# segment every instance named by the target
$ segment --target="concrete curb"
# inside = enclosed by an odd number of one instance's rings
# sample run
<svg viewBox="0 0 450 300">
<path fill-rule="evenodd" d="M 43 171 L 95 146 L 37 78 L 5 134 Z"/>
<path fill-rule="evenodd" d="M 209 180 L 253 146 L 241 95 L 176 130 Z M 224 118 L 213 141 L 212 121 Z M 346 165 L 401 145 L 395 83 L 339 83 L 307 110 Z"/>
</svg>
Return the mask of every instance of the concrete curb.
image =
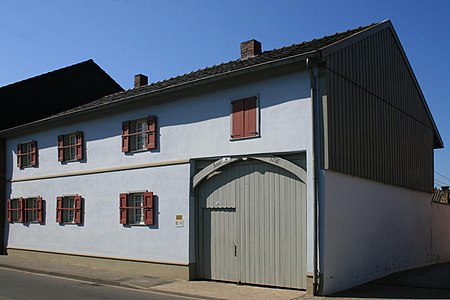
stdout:
<svg viewBox="0 0 450 300">
<path fill-rule="evenodd" d="M 15 266 L 3 264 L 0 263 L 0 268 L 10 269 L 15 270 L 38 274 L 48 275 L 53 276 L 85 281 L 88 281 L 94 283 L 111 285 L 112 286 L 121 286 L 121 282 L 106 280 L 102 279 L 93 277 L 78 275 L 59 272 L 49 271 L 37 269 L 23 267 L 19 266 Z M 144 288 L 140 287 L 132 285 L 136 289 L 147 290 Z"/>
<path fill-rule="evenodd" d="M 176 296 L 189 297 L 201 299 L 210 300 L 227 300 L 227 299 L 211 297 L 202 296 L 191 294 L 179 292 L 175 292 L 157 289 L 158 288 L 149 288 L 148 290 L 164 294 L 168 294 Z"/>
<path fill-rule="evenodd" d="M 188 297 L 200 299 L 211 300 L 226 300 L 226 299 L 210 297 L 201 296 L 193 294 L 179 292 L 175 292 L 163 290 L 156 288 L 147 288 L 132 284 L 118 281 L 101 279 L 101 278 L 71 274 L 59 272 L 49 271 L 18 266 L 5 264 L 0 263 L 0 268 L 2 268 L 14 270 L 27 272 L 37 274 L 47 275 L 77 280 L 91 282 L 95 284 L 107 285 L 109 286 L 129 288 L 143 291 L 147 291 L 170 295 Z"/>
</svg>

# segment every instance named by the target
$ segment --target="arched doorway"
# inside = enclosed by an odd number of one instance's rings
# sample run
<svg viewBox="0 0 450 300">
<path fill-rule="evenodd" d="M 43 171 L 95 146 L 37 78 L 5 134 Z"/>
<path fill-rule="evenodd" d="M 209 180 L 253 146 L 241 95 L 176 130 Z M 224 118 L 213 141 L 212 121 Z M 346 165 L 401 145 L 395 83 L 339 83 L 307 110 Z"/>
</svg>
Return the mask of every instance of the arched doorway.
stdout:
<svg viewBox="0 0 450 300">
<path fill-rule="evenodd" d="M 278 157 L 241 157 L 237 158 L 225 158 L 212 163 L 193 177 L 198 203 L 198 277 L 205 279 L 217 280 L 306 289 L 306 171 L 291 162 Z"/>
</svg>

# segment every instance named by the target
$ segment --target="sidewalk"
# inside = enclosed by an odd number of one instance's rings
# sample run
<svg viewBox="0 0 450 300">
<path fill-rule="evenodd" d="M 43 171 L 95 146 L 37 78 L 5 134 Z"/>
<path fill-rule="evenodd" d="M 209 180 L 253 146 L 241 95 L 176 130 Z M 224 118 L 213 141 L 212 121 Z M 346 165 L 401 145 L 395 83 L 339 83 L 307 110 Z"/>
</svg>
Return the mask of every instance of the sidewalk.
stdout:
<svg viewBox="0 0 450 300">
<path fill-rule="evenodd" d="M 396 273 L 378 280 L 373 281 L 327 297 L 317 297 L 307 296 L 305 292 L 285 289 L 266 288 L 208 281 L 186 281 L 146 276 L 69 264 L 55 263 L 53 261 L 33 260 L 24 256 L 0 256 L 0 267 L 70 278 L 92 282 L 100 284 L 125 287 L 171 294 L 189 296 L 201 299 L 235 299 L 262 300 L 267 299 L 274 300 L 313 299 L 317 300 L 362 299 L 450 299 L 450 262 Z"/>
<path fill-rule="evenodd" d="M 171 294 L 195 297 L 202 299 L 220 299 L 224 300 L 233 299 L 264 300 L 262 299 L 279 300 L 288 300 L 297 299 L 305 296 L 306 292 L 283 289 L 266 288 L 208 281 L 186 281 L 138 275 L 96 268 L 74 265 L 55 263 L 52 261 L 34 260 L 30 259 L 25 256 L 0 256 L 0 267 L 63 277 L 87 281 L 100 284 L 125 287 Z"/>
<path fill-rule="evenodd" d="M 448 262 L 395 273 L 388 276 L 345 291 L 337 293 L 328 299 L 337 299 L 341 298 L 346 299 L 352 298 L 377 299 L 450 299 L 450 262 Z"/>
</svg>

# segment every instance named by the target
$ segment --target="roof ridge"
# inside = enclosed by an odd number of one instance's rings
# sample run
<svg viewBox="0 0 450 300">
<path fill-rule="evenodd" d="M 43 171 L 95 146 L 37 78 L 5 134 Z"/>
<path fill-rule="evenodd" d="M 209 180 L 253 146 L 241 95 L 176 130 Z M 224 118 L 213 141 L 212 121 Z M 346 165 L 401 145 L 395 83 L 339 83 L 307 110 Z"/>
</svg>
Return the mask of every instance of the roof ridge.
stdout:
<svg viewBox="0 0 450 300">
<path fill-rule="evenodd" d="M 319 50 L 324 47 L 340 41 L 366 29 L 375 26 L 383 22 L 378 22 L 336 33 L 332 35 L 326 35 L 320 38 L 315 38 L 308 41 L 304 41 L 290 45 L 263 51 L 262 53 L 254 57 L 243 60 L 239 58 L 218 64 L 199 69 L 186 73 L 161 80 L 145 85 L 108 95 L 86 104 L 51 116 L 56 117 L 90 109 L 106 105 L 130 98 L 161 90 L 212 77 L 227 73 L 244 69 L 304 54 Z"/>
<path fill-rule="evenodd" d="M 332 35 L 326 35 L 320 38 L 315 38 L 311 40 L 305 40 L 301 42 L 293 44 L 289 46 L 283 46 L 280 48 L 274 48 L 269 50 L 265 50 L 260 54 L 254 57 L 245 60 L 253 60 L 264 54 L 272 53 L 278 51 L 309 43 L 327 38 L 332 38 L 342 34 L 357 31 L 362 29 L 366 29 L 384 22 L 383 20 L 382 22 L 378 22 L 372 23 L 368 25 L 362 26 L 344 31 L 338 32 Z M 238 59 L 232 60 L 218 64 L 199 69 L 186 73 L 175 76 L 150 83 L 145 86 L 151 86 L 157 83 L 161 83 L 173 79 L 181 77 L 201 71 L 220 66 L 230 63 L 241 61 L 239 57 Z"/>
</svg>

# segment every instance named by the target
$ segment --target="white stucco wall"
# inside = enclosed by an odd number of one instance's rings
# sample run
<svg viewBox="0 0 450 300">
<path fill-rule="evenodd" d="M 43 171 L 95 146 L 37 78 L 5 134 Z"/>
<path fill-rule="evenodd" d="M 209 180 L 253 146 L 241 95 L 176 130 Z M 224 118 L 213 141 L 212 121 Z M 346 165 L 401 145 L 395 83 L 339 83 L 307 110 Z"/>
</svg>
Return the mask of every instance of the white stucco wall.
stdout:
<svg viewBox="0 0 450 300">
<path fill-rule="evenodd" d="M 430 236 L 431 216 L 431 194 L 411 190 L 330 171 L 323 171 L 321 175 L 323 196 L 321 200 L 321 235 L 322 252 L 320 265 L 323 276 L 323 286 L 325 294 L 348 288 L 398 271 L 430 264 L 431 260 Z"/>
<path fill-rule="evenodd" d="M 146 163 L 155 163 L 196 158 L 263 153 L 280 153 L 306 151 L 308 169 L 311 164 L 311 110 L 309 76 L 306 71 L 226 89 L 198 96 L 165 103 L 154 104 L 128 111 L 118 109 L 117 113 L 53 129 L 7 139 L 7 179 L 11 180 L 9 197 L 42 195 L 47 204 L 47 216 L 45 225 L 32 224 L 28 226 L 16 223 L 9 225 L 8 246 L 55 251 L 140 259 L 175 262 L 195 261 L 195 253 L 189 253 L 189 236 L 195 236 L 188 232 L 190 211 L 189 202 L 189 187 L 190 173 L 189 164 L 128 171 L 19 182 L 14 180 L 39 176 L 63 174 L 76 171 L 93 171 L 104 168 L 123 167 Z M 160 206 L 158 228 L 138 227 L 126 228 L 119 224 L 118 213 L 118 193 L 134 189 L 152 191 L 157 195 Z M 230 104 L 232 99 L 255 94 L 259 96 L 261 131 L 261 137 L 237 141 L 230 141 Z M 127 155 L 121 152 L 121 125 L 123 121 L 136 119 L 155 114 L 158 119 L 158 149 Z M 57 195 L 79 193 L 86 199 L 85 226 L 60 226 L 55 221 L 55 208 Z M 57 135 L 83 130 L 86 143 L 86 159 L 81 162 L 60 163 L 57 159 Z M 38 141 L 39 155 L 39 167 L 20 170 L 16 166 L 16 144 L 32 139 Z M 312 271 L 312 200 L 313 189 L 312 180 L 308 172 L 308 241 L 308 271 Z M 174 228 L 176 213 L 184 213 L 185 225 L 184 229 Z M 141 244 L 145 244 L 145 252 Z"/>
<path fill-rule="evenodd" d="M 188 262 L 188 238 L 189 218 L 186 219 L 184 228 L 176 228 L 175 223 L 175 215 L 180 214 L 187 218 L 189 211 L 188 203 L 189 195 L 189 164 L 119 172 L 13 183 L 11 193 L 12 197 L 41 195 L 46 202 L 45 224 L 31 224 L 13 223 L 9 224 L 8 247 L 93 255 L 170 262 L 184 263 Z M 122 192 L 139 191 L 143 190 L 153 191 L 157 204 L 157 221 L 155 226 L 125 226 L 119 223 L 119 194 Z M 79 194 L 84 198 L 84 221 L 82 227 L 74 224 L 59 225 L 56 221 L 56 196 Z"/>
<path fill-rule="evenodd" d="M 118 110 L 118 114 L 100 117 L 84 122 L 9 139 L 7 145 L 8 164 L 7 169 L 10 178 L 16 179 L 33 176 L 108 167 L 182 159 L 213 156 L 296 151 L 309 149 L 311 137 L 310 132 L 310 101 L 309 76 L 304 72 L 227 89 L 195 97 L 180 99 L 176 101 L 150 105 L 130 111 Z M 261 138 L 236 141 L 230 141 L 230 104 L 232 99 L 259 94 L 261 129 Z M 141 118 L 149 115 L 157 115 L 159 131 L 158 149 L 125 156 L 121 151 L 121 127 L 123 121 Z M 57 135 L 79 131 L 83 131 L 86 141 L 86 161 L 63 164 L 57 161 Z M 40 168 L 18 169 L 15 164 L 17 144 L 31 139 L 38 140 Z"/>
<path fill-rule="evenodd" d="M 432 229 L 431 227 L 432 235 L 431 245 L 432 249 L 432 263 L 439 263 L 446 262 L 450 261 L 450 204 L 432 203 L 431 207 Z"/>
</svg>

